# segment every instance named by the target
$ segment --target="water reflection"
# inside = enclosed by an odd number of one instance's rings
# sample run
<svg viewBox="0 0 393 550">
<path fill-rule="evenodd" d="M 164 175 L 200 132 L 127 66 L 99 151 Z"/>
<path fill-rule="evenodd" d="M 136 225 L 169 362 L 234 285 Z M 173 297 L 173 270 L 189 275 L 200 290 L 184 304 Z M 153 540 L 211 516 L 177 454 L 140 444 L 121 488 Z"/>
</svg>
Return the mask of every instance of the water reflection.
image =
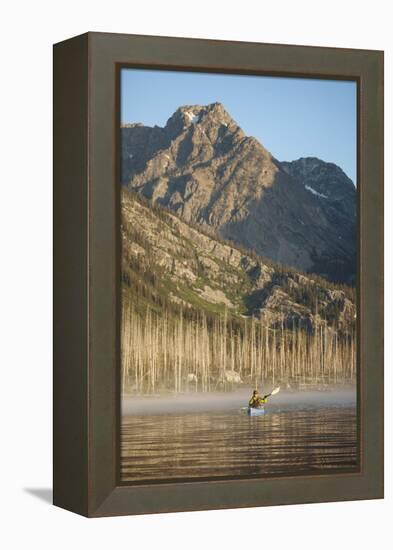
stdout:
<svg viewBox="0 0 393 550">
<path fill-rule="evenodd" d="M 328 407 L 316 409 L 284 411 L 274 410 L 262 417 L 249 417 L 234 411 L 222 413 L 172 414 L 157 416 L 138 415 L 125 417 L 122 422 L 121 462 L 121 477 L 123 482 L 221 477 L 292 475 L 351 468 L 357 468 L 357 436 L 355 407 Z"/>
</svg>

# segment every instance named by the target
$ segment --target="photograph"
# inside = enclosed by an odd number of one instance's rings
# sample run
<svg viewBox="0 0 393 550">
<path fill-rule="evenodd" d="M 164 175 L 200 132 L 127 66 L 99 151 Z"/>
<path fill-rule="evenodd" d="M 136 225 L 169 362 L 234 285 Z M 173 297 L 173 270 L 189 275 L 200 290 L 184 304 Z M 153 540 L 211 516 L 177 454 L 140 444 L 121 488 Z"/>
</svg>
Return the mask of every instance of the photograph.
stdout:
<svg viewBox="0 0 393 550">
<path fill-rule="evenodd" d="M 358 226 L 357 219 L 358 82 L 354 80 L 217 73 L 123 67 L 119 69 L 118 105 L 120 126 L 118 143 L 120 222 L 120 401 L 120 482 L 127 485 L 340 474 L 359 471 L 359 375 L 357 365 Z"/>
</svg>

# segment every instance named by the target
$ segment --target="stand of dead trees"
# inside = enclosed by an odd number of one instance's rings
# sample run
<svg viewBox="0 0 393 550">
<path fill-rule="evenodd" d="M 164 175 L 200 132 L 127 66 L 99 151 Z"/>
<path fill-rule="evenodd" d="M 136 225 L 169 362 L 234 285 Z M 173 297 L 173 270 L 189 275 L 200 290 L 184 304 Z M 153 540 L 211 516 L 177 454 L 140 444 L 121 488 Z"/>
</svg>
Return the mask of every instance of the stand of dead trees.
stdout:
<svg viewBox="0 0 393 550">
<path fill-rule="evenodd" d="M 356 376 L 356 339 L 355 330 L 350 334 L 343 334 L 331 327 L 322 324 L 311 333 L 304 330 L 294 323 L 291 330 L 283 327 L 272 329 L 253 317 L 235 321 L 226 313 L 215 318 L 207 317 L 204 312 L 189 313 L 180 309 L 175 315 L 165 310 L 159 314 L 147 306 L 142 315 L 131 302 L 123 301 L 121 331 L 122 389 L 123 393 L 153 393 L 163 391 L 197 391 L 204 392 L 233 389 L 237 384 L 245 383 L 255 386 L 267 384 L 283 384 L 291 387 L 314 386 L 355 382 Z"/>
</svg>

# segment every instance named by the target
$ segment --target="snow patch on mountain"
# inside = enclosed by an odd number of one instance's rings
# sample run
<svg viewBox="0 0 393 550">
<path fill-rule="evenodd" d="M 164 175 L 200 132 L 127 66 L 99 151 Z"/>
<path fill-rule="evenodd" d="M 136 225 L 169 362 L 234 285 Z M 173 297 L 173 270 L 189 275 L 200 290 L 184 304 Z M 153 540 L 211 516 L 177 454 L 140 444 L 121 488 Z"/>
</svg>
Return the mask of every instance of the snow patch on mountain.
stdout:
<svg viewBox="0 0 393 550">
<path fill-rule="evenodd" d="M 186 117 L 187 116 L 192 124 L 196 124 L 199 120 L 199 115 L 197 115 L 190 111 L 187 111 L 184 113 Z"/>
<path fill-rule="evenodd" d="M 316 196 L 320 197 L 321 198 L 327 199 L 328 197 L 328 196 L 318 192 L 314 189 L 311 187 L 307 185 L 305 185 L 306 190 L 307 190 Z"/>
</svg>

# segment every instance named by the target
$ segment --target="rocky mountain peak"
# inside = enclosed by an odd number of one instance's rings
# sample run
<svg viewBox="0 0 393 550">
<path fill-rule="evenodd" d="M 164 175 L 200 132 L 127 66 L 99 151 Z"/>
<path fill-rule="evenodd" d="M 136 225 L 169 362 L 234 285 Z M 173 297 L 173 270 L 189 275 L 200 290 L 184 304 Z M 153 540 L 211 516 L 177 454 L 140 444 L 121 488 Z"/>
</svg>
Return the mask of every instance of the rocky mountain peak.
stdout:
<svg viewBox="0 0 393 550">
<path fill-rule="evenodd" d="M 218 102 L 206 105 L 184 105 L 178 108 L 168 120 L 165 126 L 164 130 L 169 133 L 172 139 L 174 139 L 185 131 L 189 129 L 193 130 L 195 126 L 199 126 L 204 129 L 212 129 L 214 126 L 218 131 L 219 127 L 230 128 L 233 132 L 239 129 L 238 125 L 227 112 L 222 104 Z"/>
<path fill-rule="evenodd" d="M 144 196 L 152 202 L 170 208 L 186 221 L 209 228 L 222 238 L 228 239 L 274 261 L 308 272 L 314 272 L 333 281 L 353 283 L 356 266 L 356 189 L 351 181 L 339 167 L 316 158 L 304 158 L 291 162 L 278 162 L 256 138 L 246 136 L 220 102 L 207 105 L 183 105 L 176 110 L 163 128 L 156 126 L 152 128 L 133 125 L 122 128 L 122 183 L 130 189 Z"/>
<path fill-rule="evenodd" d="M 319 201 L 323 208 L 339 227 L 346 227 L 351 226 L 351 239 L 355 239 L 354 231 L 355 233 L 354 221 L 356 217 L 356 188 L 351 180 L 340 167 L 331 162 L 326 162 L 320 159 L 313 157 L 306 157 L 290 162 L 282 162 L 280 163 L 284 171 L 303 185 L 305 189 Z M 342 240 L 342 234 L 339 239 Z"/>
<path fill-rule="evenodd" d="M 302 157 L 298 159 L 290 162 L 281 162 L 281 166 L 287 173 L 301 181 L 306 185 L 311 183 L 315 185 L 317 191 L 326 195 L 327 198 L 339 198 L 348 193 L 353 197 L 356 193 L 356 189 L 352 181 L 339 166 L 331 162 L 327 162 L 315 157 Z"/>
</svg>

